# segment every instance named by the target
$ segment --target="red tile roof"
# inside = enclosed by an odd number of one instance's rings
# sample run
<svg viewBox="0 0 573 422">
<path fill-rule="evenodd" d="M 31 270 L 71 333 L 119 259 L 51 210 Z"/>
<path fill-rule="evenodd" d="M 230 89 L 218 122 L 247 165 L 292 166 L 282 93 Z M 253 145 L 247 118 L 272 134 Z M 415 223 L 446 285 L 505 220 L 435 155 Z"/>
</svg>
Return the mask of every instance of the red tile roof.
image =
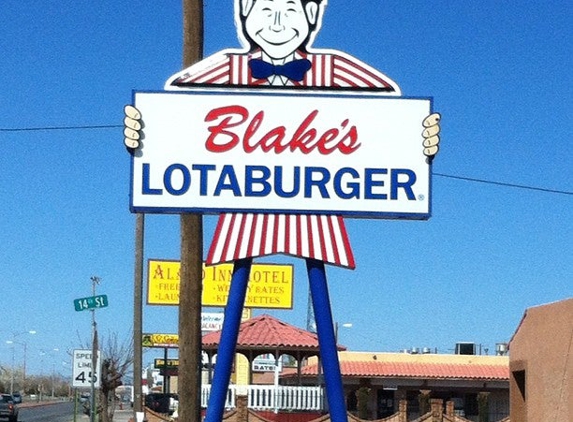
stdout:
<svg viewBox="0 0 573 422">
<path fill-rule="evenodd" d="M 364 358 L 355 358 L 346 360 L 341 355 L 340 362 L 341 373 L 345 377 L 447 379 L 488 380 L 509 381 L 509 364 L 504 361 L 495 362 L 481 357 L 473 357 L 438 355 L 422 355 L 412 356 L 401 354 L 381 354 L 368 358 L 371 354 L 366 354 Z M 292 326 L 269 315 L 265 314 L 241 323 L 237 343 L 237 350 L 266 351 L 271 352 L 276 350 L 287 351 L 296 350 L 306 352 L 318 351 L 319 346 L 317 335 L 302 329 Z M 204 349 L 216 350 L 220 341 L 221 331 L 205 334 L 202 339 Z M 302 367 L 302 375 L 310 376 L 317 374 L 317 365 L 315 363 Z M 288 370 L 282 374 L 287 377 L 295 374 L 288 374 Z M 338 350 L 346 350 L 341 345 Z"/>
<path fill-rule="evenodd" d="M 432 363 L 412 362 L 352 361 L 341 361 L 340 364 L 342 375 L 348 377 L 380 377 L 401 378 L 406 377 L 410 378 L 437 379 L 459 379 L 498 380 L 505 381 L 509 380 L 509 367 L 501 365 L 465 364 Z M 302 375 L 317 375 L 317 370 L 316 364 L 302 367 Z"/>
<path fill-rule="evenodd" d="M 264 314 L 241 323 L 237 343 L 237 348 L 263 349 L 275 350 L 279 349 L 318 350 L 319 345 L 317 335 L 302 329 L 293 326 L 279 320 L 269 315 Z M 221 331 L 206 334 L 202 339 L 203 347 L 215 347 L 220 343 Z M 339 350 L 345 350 L 345 348 L 339 346 Z"/>
</svg>

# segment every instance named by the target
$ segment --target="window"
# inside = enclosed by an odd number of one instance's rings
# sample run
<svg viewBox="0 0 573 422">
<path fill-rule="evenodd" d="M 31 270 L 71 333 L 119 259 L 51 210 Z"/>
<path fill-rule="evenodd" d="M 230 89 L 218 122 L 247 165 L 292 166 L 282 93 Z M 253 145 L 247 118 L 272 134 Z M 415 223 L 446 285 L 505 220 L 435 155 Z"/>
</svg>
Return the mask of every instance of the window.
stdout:
<svg viewBox="0 0 573 422">
<path fill-rule="evenodd" d="M 518 371 L 513 371 L 512 373 L 515 383 L 515 384 L 518 388 L 521 395 L 521 399 L 525 401 L 526 397 L 526 383 L 525 385 L 526 377 L 525 370 L 520 370 Z"/>
</svg>

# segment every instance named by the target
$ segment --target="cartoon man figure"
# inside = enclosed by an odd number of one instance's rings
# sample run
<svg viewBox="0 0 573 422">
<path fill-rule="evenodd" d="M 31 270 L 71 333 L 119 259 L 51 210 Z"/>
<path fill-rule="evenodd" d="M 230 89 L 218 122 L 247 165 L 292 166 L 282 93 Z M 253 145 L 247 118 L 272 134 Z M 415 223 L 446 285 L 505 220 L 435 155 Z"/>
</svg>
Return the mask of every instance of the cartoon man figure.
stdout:
<svg viewBox="0 0 573 422">
<path fill-rule="evenodd" d="M 219 53 L 173 76 L 167 81 L 166 89 L 176 89 L 199 83 L 259 86 L 263 85 L 282 86 L 335 87 L 354 87 L 375 88 L 386 91 L 390 95 L 400 95 L 400 90 L 397 84 L 378 71 L 352 57 L 337 51 L 323 50 L 312 53 L 310 49 L 311 43 L 320 27 L 320 21 L 326 1 L 316 0 L 239 0 L 238 24 L 242 30 L 241 36 L 244 43 L 248 48 L 247 52 L 230 50 Z"/>
<path fill-rule="evenodd" d="M 381 91 L 390 96 L 401 96 L 400 87 L 384 74 L 351 56 L 335 50 L 311 50 L 312 42 L 321 26 L 326 0 L 235 0 L 235 19 L 244 50 L 225 50 L 203 60 L 169 78 L 165 85 L 165 90 L 181 90 L 202 85 L 221 85 L 259 87 L 265 86 L 295 89 L 313 88 L 346 89 L 363 89 Z M 354 268 L 355 262 L 342 216 L 327 215 L 252 214 L 229 213 L 221 215 L 207 257 L 207 265 L 230 261 L 247 262 L 247 278 L 252 258 L 280 253 L 306 258 L 323 362 L 331 417 L 333 421 L 346 421 L 346 413 L 335 341 L 332 332 L 332 320 L 323 263 Z M 439 114 L 431 114 L 421 124 L 423 143 L 420 151 L 431 161 L 439 149 Z M 142 117 L 135 107 L 127 106 L 125 112 L 125 144 L 132 153 L 140 146 Z M 220 421 L 228 386 L 228 375 L 223 373 L 221 385 L 216 386 L 217 374 L 216 369 L 206 422 Z M 221 343 L 216 368 L 225 373 L 226 359 L 230 370 L 239 322 L 229 322 L 227 306 L 221 340 L 235 337 L 230 353 Z M 335 361 L 329 370 L 325 365 L 325 360 Z M 313 269 L 318 269 L 319 280 L 313 279 Z M 229 303 L 234 299 L 230 294 Z"/>
<path fill-rule="evenodd" d="M 227 50 L 216 54 L 172 76 L 165 84 L 165 90 L 181 90 L 202 84 L 212 85 L 312 87 L 347 88 L 366 88 L 385 92 L 391 96 L 399 96 L 401 92 L 397 84 L 379 71 L 342 52 L 331 50 L 312 51 L 310 45 L 319 30 L 326 0 L 235 0 L 235 18 L 240 29 L 239 35 L 247 50 Z M 339 266 L 354 268 L 355 262 L 342 219 L 337 216 L 317 216 L 263 215 L 226 214 L 221 216 L 207 259 L 207 265 L 245 258 L 280 253 L 317 259 Z M 437 153 L 439 141 L 439 114 L 432 114 L 423 121 L 424 153 L 430 160 Z M 138 113 L 129 107 L 126 122 L 126 146 L 132 150 L 139 146 L 139 128 Z M 242 237 L 241 244 L 248 243 L 251 247 L 243 248 L 239 243 L 231 241 L 229 234 L 234 230 L 239 230 L 246 235 L 257 233 L 256 227 L 265 225 L 266 231 L 274 238 L 262 237 L 252 238 Z M 295 240 L 291 236 L 286 240 L 277 229 L 280 225 L 298 234 Z M 314 246 L 299 244 L 314 237 Z M 324 251 L 325 244 L 332 245 L 333 250 Z M 321 235 L 311 228 L 318 226 Z"/>
</svg>

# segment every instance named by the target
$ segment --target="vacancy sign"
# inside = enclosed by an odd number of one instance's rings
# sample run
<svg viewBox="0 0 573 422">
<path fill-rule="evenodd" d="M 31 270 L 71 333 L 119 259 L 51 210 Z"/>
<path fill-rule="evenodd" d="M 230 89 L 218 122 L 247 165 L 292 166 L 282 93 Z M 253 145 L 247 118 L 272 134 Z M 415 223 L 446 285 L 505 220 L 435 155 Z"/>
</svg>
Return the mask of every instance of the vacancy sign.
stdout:
<svg viewBox="0 0 573 422">
<path fill-rule="evenodd" d="M 187 212 L 215 213 L 228 212 L 336 214 L 352 217 L 427 219 L 430 212 L 430 167 L 423 153 L 422 120 L 431 113 L 431 99 L 385 97 L 380 93 L 368 91 L 297 91 L 227 88 L 198 88 L 183 92 L 138 92 L 134 94 L 134 104 L 141 112 L 145 124 L 142 145 L 132 159 L 131 207 L 134 212 L 178 213 Z"/>
</svg>

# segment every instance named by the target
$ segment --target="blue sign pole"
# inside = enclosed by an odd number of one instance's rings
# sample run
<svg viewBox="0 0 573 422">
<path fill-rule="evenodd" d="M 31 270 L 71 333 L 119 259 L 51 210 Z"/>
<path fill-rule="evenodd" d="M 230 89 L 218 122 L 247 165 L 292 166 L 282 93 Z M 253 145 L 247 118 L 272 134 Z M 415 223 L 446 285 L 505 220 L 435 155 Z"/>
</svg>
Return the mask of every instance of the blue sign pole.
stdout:
<svg viewBox="0 0 573 422">
<path fill-rule="evenodd" d="M 336 422 L 348 422 L 347 414 L 341 374 L 336 344 L 336 339 L 333 322 L 327 283 L 324 262 L 312 259 L 306 259 L 311 294 L 319 343 L 321 360 L 324 371 L 327 397 L 331 421 Z"/>
<path fill-rule="evenodd" d="M 248 283 L 252 260 L 250 258 L 235 261 L 228 299 L 224 314 L 224 318 L 218 351 L 216 365 L 205 420 L 205 422 L 220 422 L 222 421 L 235 352 Z"/>
</svg>

